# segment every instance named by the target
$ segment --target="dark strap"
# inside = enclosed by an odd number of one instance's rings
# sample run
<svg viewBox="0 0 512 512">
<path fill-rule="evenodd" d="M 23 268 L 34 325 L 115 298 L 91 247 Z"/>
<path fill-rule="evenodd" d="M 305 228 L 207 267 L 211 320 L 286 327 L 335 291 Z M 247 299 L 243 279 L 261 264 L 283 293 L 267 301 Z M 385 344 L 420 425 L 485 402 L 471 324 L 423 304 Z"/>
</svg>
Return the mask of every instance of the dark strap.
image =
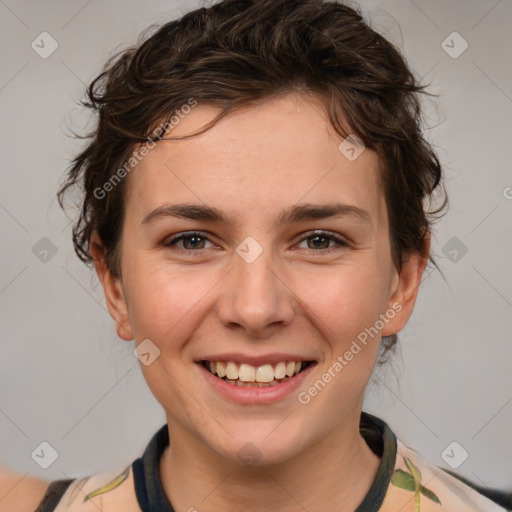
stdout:
<svg viewBox="0 0 512 512">
<path fill-rule="evenodd" d="M 374 453 L 382 458 L 377 474 L 371 488 L 355 512 L 375 512 L 379 510 L 386 495 L 395 465 L 397 449 L 397 443 L 395 435 L 384 421 L 370 414 L 363 412 L 361 416 L 360 427 L 361 434 Z M 159 473 L 159 462 L 161 454 L 169 443 L 169 433 L 166 423 L 154 434 L 143 455 L 132 463 L 135 491 L 142 512 L 175 512 L 163 489 Z"/>
<path fill-rule="evenodd" d="M 70 485 L 75 479 L 64 479 L 51 482 L 43 498 L 35 512 L 51 512 L 55 510 L 61 499 L 64 494 Z"/>
<path fill-rule="evenodd" d="M 381 506 L 387 491 L 395 464 L 397 447 L 395 436 L 386 423 L 380 419 L 367 413 L 363 412 L 361 416 L 360 427 L 360 432 L 369 446 L 382 460 L 375 479 L 370 490 L 355 512 L 371 512 L 378 511 Z M 168 499 L 163 489 L 159 473 L 159 462 L 161 454 L 169 443 L 169 438 L 167 424 L 164 424 L 155 434 L 147 446 L 143 455 L 132 463 L 135 492 L 142 512 L 175 512 Z M 51 483 L 42 501 L 35 512 L 53 512 L 64 494 L 74 479 L 55 481 Z"/>
<path fill-rule="evenodd" d="M 163 489 L 159 473 L 159 463 L 161 454 L 169 444 L 169 434 L 167 424 L 164 424 L 153 436 L 146 448 L 143 455 L 132 463 L 135 492 L 142 512 L 175 512 L 168 499 Z"/>
<path fill-rule="evenodd" d="M 360 423 L 360 433 L 368 445 L 377 456 L 381 457 L 381 461 L 376 476 L 372 485 L 366 496 L 356 510 L 356 512 L 375 512 L 380 509 L 388 490 L 396 462 L 397 446 L 397 441 L 395 435 L 384 421 L 368 413 L 362 412 Z"/>
</svg>

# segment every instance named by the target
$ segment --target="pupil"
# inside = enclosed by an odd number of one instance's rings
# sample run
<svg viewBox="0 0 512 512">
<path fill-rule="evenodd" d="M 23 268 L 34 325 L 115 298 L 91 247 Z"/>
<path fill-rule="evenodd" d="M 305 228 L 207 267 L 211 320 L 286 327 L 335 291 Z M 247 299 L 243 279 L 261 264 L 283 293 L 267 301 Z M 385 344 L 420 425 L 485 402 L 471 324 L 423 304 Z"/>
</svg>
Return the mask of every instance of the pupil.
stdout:
<svg viewBox="0 0 512 512">
<path fill-rule="evenodd" d="M 318 241 L 319 239 L 323 239 L 325 242 L 326 240 L 328 245 L 329 241 L 326 236 L 321 235 L 317 235 L 317 236 L 312 237 L 313 242 L 314 240 Z M 322 244 L 316 244 L 316 242 L 314 242 L 314 247 L 319 248 Z M 323 244 L 324 246 L 325 244 L 325 243 Z"/>
<path fill-rule="evenodd" d="M 202 237 L 195 235 L 185 238 L 184 243 L 186 247 L 188 245 L 186 244 L 192 240 L 195 240 L 197 243 L 197 240 L 201 240 Z M 197 244 L 193 243 L 191 246 L 191 248 L 193 248 L 197 248 Z M 190 247 L 188 247 L 186 248 L 190 248 Z"/>
</svg>

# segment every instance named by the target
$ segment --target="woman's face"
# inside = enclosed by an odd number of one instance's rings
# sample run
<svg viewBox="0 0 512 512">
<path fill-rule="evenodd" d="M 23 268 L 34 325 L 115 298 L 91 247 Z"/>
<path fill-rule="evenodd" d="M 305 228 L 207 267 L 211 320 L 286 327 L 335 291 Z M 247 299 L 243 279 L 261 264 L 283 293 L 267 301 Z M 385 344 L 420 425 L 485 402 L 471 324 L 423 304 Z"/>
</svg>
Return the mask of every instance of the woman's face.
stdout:
<svg viewBox="0 0 512 512">
<path fill-rule="evenodd" d="M 142 354 L 141 367 L 150 389 L 165 410 L 171 431 L 233 461 L 247 457 L 268 462 L 284 461 L 331 434 L 339 426 L 359 416 L 364 390 L 376 360 L 381 335 L 389 335 L 401 330 L 412 310 L 424 261 L 411 256 L 399 275 L 392 262 L 385 199 L 379 178 L 378 159 L 374 152 L 338 145 L 342 140 L 331 128 L 321 103 L 317 99 L 289 94 L 228 115 L 207 132 L 187 140 L 158 143 L 129 175 L 125 200 L 126 210 L 121 245 L 122 277 L 120 281 L 101 275 L 110 311 L 116 320 L 118 335 L 127 340 L 134 338 Z M 170 133 L 178 136 L 198 130 L 219 112 L 212 106 L 196 105 Z M 239 385 L 227 382 L 206 369 L 202 362 L 221 363 L 233 382 L 239 378 L 279 381 L 273 386 Z M 299 375 L 280 381 L 291 362 L 310 363 Z M 188 238 L 172 239 L 188 233 Z"/>
</svg>

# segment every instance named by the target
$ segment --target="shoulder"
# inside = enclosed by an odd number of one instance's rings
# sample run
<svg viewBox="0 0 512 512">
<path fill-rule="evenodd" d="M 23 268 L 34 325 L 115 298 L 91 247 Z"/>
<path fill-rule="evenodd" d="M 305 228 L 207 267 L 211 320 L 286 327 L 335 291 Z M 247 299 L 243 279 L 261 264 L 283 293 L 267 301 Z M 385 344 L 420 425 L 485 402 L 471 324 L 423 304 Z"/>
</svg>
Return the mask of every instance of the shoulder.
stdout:
<svg viewBox="0 0 512 512">
<path fill-rule="evenodd" d="M 32 477 L 27 474 L 24 475 L 6 468 L 0 468 L 0 512 L 17 512 L 34 510 L 44 495 L 48 487 L 48 482 Z"/>
<path fill-rule="evenodd" d="M 482 489 L 444 469 L 430 464 L 416 451 L 404 445 L 401 441 L 397 439 L 397 446 L 396 463 L 387 494 L 383 504 L 382 511 L 393 510 L 401 510 L 405 512 L 420 510 L 424 512 L 445 512 L 457 510 L 459 512 L 503 512 L 509 509 L 504 504 L 500 505 L 482 493 Z"/>
<path fill-rule="evenodd" d="M 63 481 L 56 481 L 51 483 L 36 512 L 96 512 L 100 510 L 107 512 L 122 510 L 126 512 L 140 512 L 135 491 L 132 467 L 130 466 L 86 477 Z M 60 487 L 59 482 L 65 485 Z"/>
<path fill-rule="evenodd" d="M 44 497 L 35 512 L 96 512 L 100 510 L 104 512 L 141 512 L 138 496 L 145 500 L 145 471 L 149 472 L 149 479 L 158 469 L 158 462 L 160 454 L 168 443 L 168 432 L 166 423 L 153 435 L 142 456 L 136 459 L 130 464 L 108 471 L 85 477 L 51 482 Z"/>
</svg>

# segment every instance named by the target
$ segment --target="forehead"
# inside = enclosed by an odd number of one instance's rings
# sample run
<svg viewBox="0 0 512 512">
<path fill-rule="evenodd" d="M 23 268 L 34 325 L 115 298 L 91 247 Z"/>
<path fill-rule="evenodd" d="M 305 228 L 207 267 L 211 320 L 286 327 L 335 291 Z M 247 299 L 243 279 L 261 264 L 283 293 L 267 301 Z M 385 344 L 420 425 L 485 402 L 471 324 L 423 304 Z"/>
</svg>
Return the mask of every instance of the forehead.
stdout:
<svg viewBox="0 0 512 512">
<path fill-rule="evenodd" d="M 287 206 L 304 202 L 319 204 L 340 202 L 353 205 L 369 211 L 374 223 L 385 221 L 384 197 L 380 181 L 378 156 L 366 149 L 354 159 L 355 152 L 346 152 L 346 146 L 339 147 L 342 137 L 335 132 L 329 121 L 323 104 L 317 97 L 290 94 L 270 99 L 228 114 L 203 134 L 179 141 L 161 141 L 145 156 L 129 175 L 126 199 L 127 213 L 141 219 L 151 210 L 165 204 L 181 202 L 206 204 L 226 212 L 240 225 L 258 216 L 273 215 Z M 169 133 L 170 137 L 187 135 L 201 129 L 221 111 L 216 106 L 199 104 L 179 118 Z"/>
</svg>

